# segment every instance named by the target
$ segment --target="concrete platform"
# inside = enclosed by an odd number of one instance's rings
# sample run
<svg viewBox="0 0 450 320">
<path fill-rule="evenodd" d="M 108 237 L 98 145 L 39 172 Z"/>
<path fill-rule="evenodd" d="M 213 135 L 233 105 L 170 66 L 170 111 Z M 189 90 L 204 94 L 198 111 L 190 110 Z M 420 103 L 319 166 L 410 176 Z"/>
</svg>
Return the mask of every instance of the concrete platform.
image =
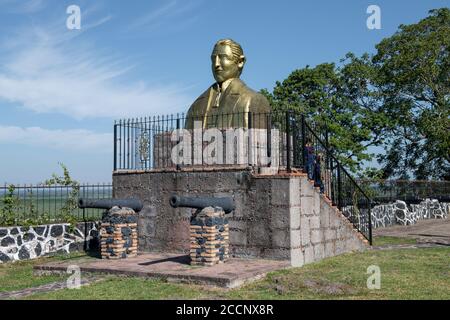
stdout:
<svg viewBox="0 0 450 320">
<path fill-rule="evenodd" d="M 226 262 L 212 267 L 194 266 L 189 265 L 190 259 L 188 255 L 172 254 L 143 253 L 136 257 L 118 260 L 104 260 L 96 258 L 90 258 L 84 257 L 67 261 L 58 261 L 36 266 L 34 268 L 35 274 L 66 273 L 68 265 L 79 265 L 81 272 L 114 274 L 118 275 L 156 278 L 160 278 L 172 282 L 179 282 L 204 285 L 208 285 L 229 288 L 234 288 L 246 283 L 263 278 L 269 272 L 290 267 L 289 261 L 262 260 L 260 259 L 239 259 L 233 258 Z"/>
</svg>

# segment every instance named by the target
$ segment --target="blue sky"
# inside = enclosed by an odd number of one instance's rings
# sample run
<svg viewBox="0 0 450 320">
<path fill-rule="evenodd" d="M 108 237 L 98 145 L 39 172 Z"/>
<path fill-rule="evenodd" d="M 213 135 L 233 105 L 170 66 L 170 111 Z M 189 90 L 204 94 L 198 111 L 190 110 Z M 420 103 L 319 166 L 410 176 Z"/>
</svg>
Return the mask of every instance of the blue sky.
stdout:
<svg viewBox="0 0 450 320">
<path fill-rule="evenodd" d="M 218 39 L 232 38 L 242 44 L 247 59 L 242 78 L 251 87 L 257 90 L 264 88 L 272 89 L 276 81 L 285 79 L 294 69 L 326 62 L 337 62 L 349 51 L 359 54 L 374 51 L 374 45 L 383 38 L 394 33 L 400 24 L 414 23 L 427 15 L 428 10 L 448 6 L 449 1 L 378 1 L 355 0 L 351 1 L 243 1 L 169 0 L 165 1 L 73 0 L 0 0 L 0 183 L 37 183 L 50 177 L 53 172 L 60 172 L 58 162 L 65 162 L 75 179 L 85 182 L 111 182 L 112 164 L 112 127 L 114 119 L 181 112 L 186 111 L 193 100 L 213 82 L 210 66 L 210 56 L 213 45 Z M 381 8 L 381 30 L 370 30 L 366 27 L 367 7 L 373 3 Z M 78 5 L 81 10 L 81 30 L 68 30 L 66 26 L 68 5 Z"/>
</svg>

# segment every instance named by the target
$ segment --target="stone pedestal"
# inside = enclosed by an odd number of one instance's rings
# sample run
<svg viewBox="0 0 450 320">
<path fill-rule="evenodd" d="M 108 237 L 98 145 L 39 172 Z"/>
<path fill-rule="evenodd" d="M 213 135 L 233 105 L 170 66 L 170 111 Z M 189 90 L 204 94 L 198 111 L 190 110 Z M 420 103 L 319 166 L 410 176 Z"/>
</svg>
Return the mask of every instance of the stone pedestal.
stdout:
<svg viewBox="0 0 450 320">
<path fill-rule="evenodd" d="M 191 249 L 202 249 L 190 247 L 190 239 L 194 238 L 190 232 L 192 210 L 187 208 L 172 208 L 169 204 L 171 195 L 175 193 L 181 196 L 211 196 L 215 197 L 232 196 L 237 208 L 225 218 L 229 221 L 229 255 L 234 258 L 257 258 L 290 261 L 292 266 L 299 266 L 339 254 L 367 248 L 367 243 L 350 222 L 314 185 L 303 173 L 282 173 L 271 175 L 258 175 L 250 168 L 205 167 L 201 169 L 195 168 L 182 168 L 178 171 L 118 172 L 113 175 L 114 195 L 118 198 L 138 198 L 144 203 L 144 207 L 139 213 L 139 252 L 168 252 L 191 253 Z M 201 232 L 207 232 L 202 227 Z"/>
<path fill-rule="evenodd" d="M 137 222 L 137 216 L 133 209 L 113 207 L 102 220 L 100 236 L 101 242 L 101 253 L 102 259 L 121 259 L 138 255 L 137 254 L 138 245 Z"/>
<path fill-rule="evenodd" d="M 223 210 L 219 208 L 206 207 L 202 210 L 198 210 L 191 220 L 190 225 L 190 251 L 191 265 L 201 265 L 212 266 L 216 264 L 225 262 L 229 256 L 229 232 L 228 221 Z"/>
</svg>

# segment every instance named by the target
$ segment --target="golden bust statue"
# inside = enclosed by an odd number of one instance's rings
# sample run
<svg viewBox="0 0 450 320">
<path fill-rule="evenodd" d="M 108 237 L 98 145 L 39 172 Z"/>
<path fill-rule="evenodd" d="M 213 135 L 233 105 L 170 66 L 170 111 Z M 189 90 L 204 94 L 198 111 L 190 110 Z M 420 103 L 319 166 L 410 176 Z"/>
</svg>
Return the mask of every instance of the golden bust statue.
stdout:
<svg viewBox="0 0 450 320">
<path fill-rule="evenodd" d="M 247 87 L 244 82 L 238 78 L 241 74 L 246 60 L 241 47 L 238 43 L 230 39 L 218 40 L 215 45 L 211 56 L 212 70 L 216 82 L 205 91 L 191 106 L 187 114 L 185 127 L 192 130 L 194 121 L 201 121 L 203 128 L 220 127 L 220 128 L 241 127 L 248 128 L 248 112 L 255 113 L 256 119 L 253 120 L 252 127 L 257 128 L 265 127 L 262 114 L 270 112 L 271 109 L 268 100 L 261 94 Z"/>
</svg>

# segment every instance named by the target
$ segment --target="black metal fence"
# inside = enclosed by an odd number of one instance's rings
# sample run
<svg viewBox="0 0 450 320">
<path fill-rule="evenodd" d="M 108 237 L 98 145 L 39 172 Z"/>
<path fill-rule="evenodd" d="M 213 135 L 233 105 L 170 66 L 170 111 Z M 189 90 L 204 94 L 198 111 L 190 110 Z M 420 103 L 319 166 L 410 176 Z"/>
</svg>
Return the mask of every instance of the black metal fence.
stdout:
<svg viewBox="0 0 450 320">
<path fill-rule="evenodd" d="M 112 198 L 112 184 L 103 183 L 101 184 L 83 184 L 77 187 L 58 185 L 46 186 L 48 185 L 16 185 L 6 184 L 0 187 L 0 226 L 23 224 L 27 224 L 63 222 L 67 222 L 67 216 L 79 221 L 98 220 L 104 211 L 97 209 L 79 209 L 77 206 L 78 197 L 98 199 L 103 198 Z"/>
<path fill-rule="evenodd" d="M 416 204 L 428 198 L 431 199 L 436 199 L 441 202 L 450 202 L 450 181 L 439 181 L 417 180 L 359 180 L 358 183 L 370 192 L 370 195 L 373 200 L 378 203 L 389 203 L 394 202 L 397 200 L 402 200 L 409 204 Z"/>
<path fill-rule="evenodd" d="M 339 162 L 328 146 L 328 131 L 312 127 L 302 114 L 291 111 L 284 112 L 217 114 L 202 116 L 180 114 L 147 118 L 121 120 L 114 123 L 114 171 L 167 168 L 179 168 L 187 166 L 207 166 L 211 165 L 232 166 L 240 164 L 258 167 L 273 167 L 290 172 L 296 170 L 304 171 L 320 190 L 340 209 L 360 232 L 371 242 L 372 238 L 371 223 L 371 200 Z"/>
<path fill-rule="evenodd" d="M 261 153 L 266 146 L 268 146 L 266 153 L 270 158 L 271 146 L 262 140 L 269 141 L 274 137 L 271 133 L 284 125 L 284 113 L 234 113 L 203 116 L 187 116 L 183 114 L 150 117 L 135 119 L 119 120 L 114 123 L 114 170 L 129 170 L 163 168 L 191 165 L 205 166 L 213 164 L 229 165 L 244 164 L 257 161 L 255 152 Z M 220 148 L 221 154 L 216 153 L 213 157 L 207 156 L 201 150 L 207 143 L 203 141 L 197 141 L 199 136 L 203 137 L 215 129 L 219 129 L 219 136 L 213 134 L 215 139 L 220 138 L 224 147 Z M 188 138 L 190 147 L 183 151 L 190 153 L 187 160 L 185 154 L 178 159 L 185 159 L 183 164 L 179 164 L 172 158 L 172 151 L 176 145 Z M 231 161 L 227 155 L 229 150 L 225 147 L 232 139 L 235 153 L 239 153 L 238 145 L 244 148 L 243 154 L 236 155 Z M 286 141 L 278 141 L 273 143 L 277 147 L 284 148 L 284 159 L 281 153 L 279 159 L 274 159 L 286 165 Z M 176 130 L 184 130 L 184 132 L 177 135 Z M 212 158 L 219 158 L 223 160 L 214 162 Z M 197 147 L 200 142 L 200 148 Z"/>
</svg>

